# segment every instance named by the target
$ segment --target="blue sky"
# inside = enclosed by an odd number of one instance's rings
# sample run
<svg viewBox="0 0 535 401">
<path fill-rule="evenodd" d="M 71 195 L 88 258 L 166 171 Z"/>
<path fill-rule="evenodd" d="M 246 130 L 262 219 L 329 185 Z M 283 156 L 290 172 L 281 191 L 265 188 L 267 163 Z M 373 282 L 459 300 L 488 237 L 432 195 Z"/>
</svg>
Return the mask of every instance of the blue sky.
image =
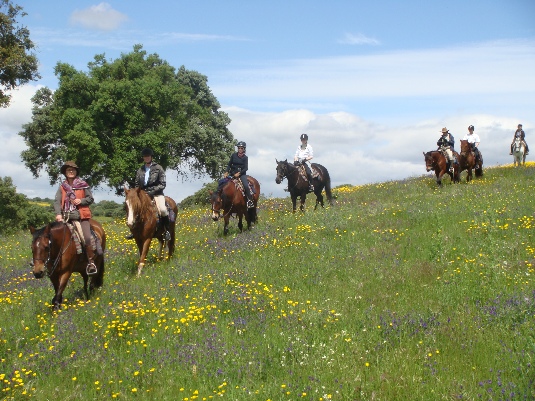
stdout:
<svg viewBox="0 0 535 401">
<path fill-rule="evenodd" d="M 18 191 L 30 196 L 53 196 L 57 187 L 49 184 L 46 176 L 35 180 L 20 161 L 20 152 L 26 147 L 17 133 L 31 117 L 30 97 L 40 85 L 57 88 L 54 67 L 59 60 L 83 71 L 96 54 L 105 54 L 109 60 L 130 52 L 135 44 L 142 44 L 147 53 L 155 53 L 175 67 L 184 66 L 207 76 L 210 88 L 232 120 L 230 128 L 236 138 L 247 142 L 251 174 L 259 180 L 265 195 L 286 196 L 283 185 L 275 185 L 275 159 L 292 158 L 301 133 L 306 132 L 314 149 L 315 161 L 327 167 L 335 185 L 348 183 L 357 185 L 426 174 L 422 152 L 434 149 L 441 127 L 448 127 L 458 142 L 472 123 L 482 140 L 480 147 L 487 166 L 511 163 L 508 147 L 517 124 L 522 122 L 529 142 L 535 150 L 535 2 L 531 0 L 441 1 L 270 1 L 122 1 L 19 1 L 27 15 L 20 21 L 29 28 L 32 40 L 37 44 L 42 79 L 13 92 L 12 107 L 0 111 L 0 138 L 11 151 L 0 162 L 1 176 L 11 176 Z M 169 172 L 167 194 L 179 201 L 201 188 L 208 179 L 182 182 Z M 96 200 L 111 199 L 122 201 L 105 189 L 95 192 Z"/>
</svg>

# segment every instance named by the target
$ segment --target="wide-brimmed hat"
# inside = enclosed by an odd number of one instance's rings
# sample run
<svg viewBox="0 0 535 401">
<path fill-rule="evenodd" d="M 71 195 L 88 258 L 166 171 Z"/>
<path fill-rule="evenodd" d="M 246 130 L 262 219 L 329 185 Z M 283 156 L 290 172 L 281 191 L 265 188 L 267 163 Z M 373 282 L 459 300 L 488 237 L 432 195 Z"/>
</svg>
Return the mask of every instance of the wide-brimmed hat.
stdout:
<svg viewBox="0 0 535 401">
<path fill-rule="evenodd" d="M 445 127 L 443 128 L 442 128 L 441 132 L 443 133 L 447 133 L 450 131 Z"/>
<path fill-rule="evenodd" d="M 77 176 L 79 173 L 79 168 L 74 161 L 66 161 L 63 165 L 60 170 L 61 173 L 65 175 L 68 167 L 75 168 L 77 171 Z"/>
</svg>

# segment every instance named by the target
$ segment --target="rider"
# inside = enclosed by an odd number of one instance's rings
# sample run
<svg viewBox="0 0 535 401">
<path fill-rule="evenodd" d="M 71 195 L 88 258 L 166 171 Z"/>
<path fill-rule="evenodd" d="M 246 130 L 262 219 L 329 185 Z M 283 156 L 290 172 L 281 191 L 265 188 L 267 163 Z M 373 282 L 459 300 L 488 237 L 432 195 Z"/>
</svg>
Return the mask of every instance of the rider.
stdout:
<svg viewBox="0 0 535 401">
<path fill-rule="evenodd" d="M 454 144 L 455 144 L 453 135 L 449 131 L 445 126 L 441 131 L 442 135 L 437 142 L 438 150 L 440 150 L 446 154 L 448 161 L 449 169 L 453 174 L 454 164 L 458 163 L 453 154 L 454 148 Z"/>
<path fill-rule="evenodd" d="M 149 148 L 144 148 L 141 153 L 144 163 L 137 171 L 135 181 L 135 187 L 138 187 L 142 189 L 154 200 L 160 216 L 160 220 L 165 229 L 164 238 L 165 241 L 171 241 L 171 236 L 169 230 L 169 217 L 167 208 L 165 202 L 165 197 L 163 191 L 166 187 L 166 178 L 164 169 L 160 165 L 153 161 L 154 152 Z M 126 237 L 129 238 L 133 238 L 132 234 Z"/>
<path fill-rule="evenodd" d="M 248 156 L 245 154 L 246 150 L 246 143 L 240 140 L 237 144 L 238 151 L 232 154 L 228 163 L 226 172 L 224 174 L 225 179 L 229 174 L 234 178 L 240 178 L 246 195 L 247 201 L 247 208 L 254 208 L 254 204 L 252 195 L 249 186 L 246 173 L 248 169 Z"/>
<path fill-rule="evenodd" d="M 480 153 L 478 147 L 480 143 L 480 139 L 478 135 L 474 133 L 475 129 L 473 125 L 469 125 L 471 126 L 468 126 L 468 132 L 469 133 L 464 136 L 463 140 L 467 140 L 468 142 L 471 146 L 473 152 L 474 152 L 476 160 L 476 167 L 480 162 Z"/>
<path fill-rule="evenodd" d="M 308 135 L 303 133 L 300 137 L 301 143 L 297 148 L 294 158 L 294 164 L 297 165 L 302 164 L 304 167 L 308 178 L 309 184 L 309 192 L 313 192 L 314 190 L 311 171 L 310 168 L 306 162 L 313 159 L 313 150 L 312 146 L 308 142 Z"/>
<path fill-rule="evenodd" d="M 511 156 L 513 153 L 513 146 L 516 138 L 519 137 L 523 143 L 524 143 L 526 152 L 525 153 L 527 156 L 529 153 L 529 148 L 526 141 L 525 140 L 525 133 L 522 128 L 522 124 L 518 124 L 517 129 L 514 134 L 513 140 L 510 147 L 511 148 L 510 153 Z"/>
<path fill-rule="evenodd" d="M 65 176 L 66 180 L 61 183 L 55 195 L 54 208 L 56 215 L 56 222 L 80 221 L 88 263 L 86 269 L 87 275 L 92 275 L 97 273 L 97 268 L 94 262 L 95 254 L 92 243 L 92 237 L 90 224 L 91 212 L 89 207 L 94 201 L 93 195 L 89 186 L 86 182 L 79 177 L 79 168 L 74 161 L 66 161 L 59 171 Z"/>
</svg>

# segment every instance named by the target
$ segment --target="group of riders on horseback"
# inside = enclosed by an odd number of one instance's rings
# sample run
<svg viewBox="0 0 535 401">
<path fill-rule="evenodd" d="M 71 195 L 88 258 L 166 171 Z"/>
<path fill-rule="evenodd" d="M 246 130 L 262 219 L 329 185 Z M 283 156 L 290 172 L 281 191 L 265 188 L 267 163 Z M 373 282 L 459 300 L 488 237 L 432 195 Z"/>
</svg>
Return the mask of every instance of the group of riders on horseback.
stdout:
<svg viewBox="0 0 535 401">
<path fill-rule="evenodd" d="M 442 135 L 437 142 L 438 150 L 444 154 L 448 164 L 448 170 L 453 173 L 454 165 L 458 164 L 458 161 L 455 155 L 454 150 L 455 141 L 453 136 L 445 126 L 441 131 Z M 470 145 L 476 161 L 475 166 L 476 169 L 482 167 L 482 158 L 478 147 L 480 143 L 480 137 L 474 132 L 476 128 L 472 125 L 468 125 L 468 133 L 464 136 L 463 140 L 467 140 Z M 526 154 L 529 154 L 529 149 L 526 141 L 525 140 L 525 133 L 522 129 L 522 124 L 518 124 L 517 130 L 515 131 L 511 147 L 510 155 L 513 155 L 513 146 L 516 138 L 520 138 L 524 145 L 526 150 Z"/>
</svg>

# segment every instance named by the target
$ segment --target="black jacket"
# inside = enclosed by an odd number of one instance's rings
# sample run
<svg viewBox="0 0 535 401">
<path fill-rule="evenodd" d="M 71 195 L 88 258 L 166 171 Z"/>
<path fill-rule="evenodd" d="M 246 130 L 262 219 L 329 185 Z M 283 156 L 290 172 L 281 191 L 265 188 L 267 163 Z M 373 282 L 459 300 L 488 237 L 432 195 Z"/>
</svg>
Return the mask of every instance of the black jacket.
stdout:
<svg viewBox="0 0 535 401">
<path fill-rule="evenodd" d="M 141 167 L 137 172 L 135 182 L 135 187 L 139 187 L 147 192 L 149 195 L 153 196 L 164 195 L 163 191 L 166 186 L 166 178 L 165 173 L 163 169 L 158 163 L 152 162 L 150 169 L 149 178 L 147 183 L 145 186 L 145 165 L 141 166 Z"/>
<path fill-rule="evenodd" d="M 242 158 L 238 156 L 237 151 L 231 155 L 231 156 L 227 166 L 227 173 L 233 175 L 238 172 L 242 175 L 246 174 L 248 167 L 248 157 L 244 154 Z"/>
</svg>

